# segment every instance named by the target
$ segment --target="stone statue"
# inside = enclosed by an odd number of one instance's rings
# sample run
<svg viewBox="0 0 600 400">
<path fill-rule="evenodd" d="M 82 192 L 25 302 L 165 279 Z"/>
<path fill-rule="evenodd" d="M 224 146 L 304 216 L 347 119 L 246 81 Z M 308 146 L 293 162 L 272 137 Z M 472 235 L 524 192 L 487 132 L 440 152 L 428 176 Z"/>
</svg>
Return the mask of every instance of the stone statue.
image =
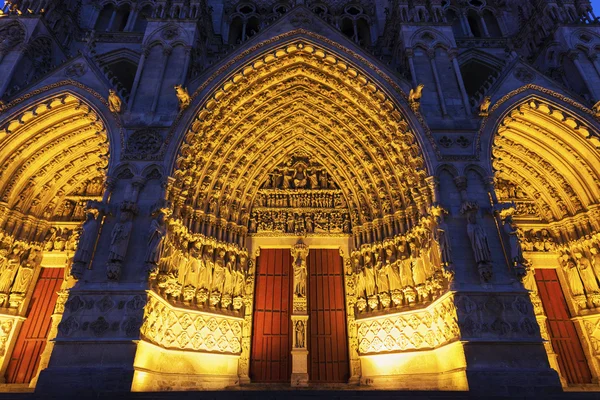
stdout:
<svg viewBox="0 0 600 400">
<path fill-rule="evenodd" d="M 491 104 L 491 98 L 490 96 L 486 96 L 480 105 L 479 110 L 479 116 L 482 117 L 487 117 L 489 114 L 489 108 Z"/>
<path fill-rule="evenodd" d="M 371 296 L 375 295 L 376 290 L 375 273 L 371 261 L 371 255 L 369 251 L 364 253 L 364 266 L 363 270 L 365 291 L 367 296 Z"/>
<path fill-rule="evenodd" d="M 296 320 L 298 321 L 295 321 L 295 330 L 296 348 L 305 348 L 305 325 L 304 321 L 300 320 Z"/>
<path fill-rule="evenodd" d="M 595 242 L 590 249 L 591 256 L 592 260 L 591 261 L 592 266 L 597 279 L 600 280 L 600 246 L 596 243 Z"/>
<path fill-rule="evenodd" d="M 519 231 L 517 227 L 512 218 L 512 215 L 508 215 L 504 220 L 503 230 L 507 234 L 509 238 L 510 252 L 511 262 L 517 276 L 521 278 L 525 276 L 526 272 L 525 260 L 524 260 L 521 242 L 519 235 Z"/>
<path fill-rule="evenodd" d="M 213 258 L 213 251 L 212 246 L 208 245 L 204 245 L 203 248 L 201 269 L 199 273 L 199 285 L 198 283 L 199 288 L 210 289 L 212 282 L 212 277 L 214 265 Z"/>
<path fill-rule="evenodd" d="M 152 221 L 149 229 L 147 249 L 145 257 L 145 261 L 146 271 L 150 274 L 156 273 L 163 248 L 163 242 L 167 233 L 165 221 L 165 214 L 161 212 Z"/>
<path fill-rule="evenodd" d="M 109 89 L 109 93 L 108 100 L 109 110 L 114 113 L 120 113 L 122 109 L 122 101 L 114 89 Z"/>
<path fill-rule="evenodd" d="M 189 106 L 191 102 L 191 98 L 186 88 L 185 88 L 181 85 L 175 85 L 175 87 L 176 95 L 179 101 L 179 110 L 181 111 L 188 107 Z"/>
<path fill-rule="evenodd" d="M 225 279 L 225 263 L 224 258 L 226 253 L 224 249 L 217 249 L 217 257 L 214 263 L 214 267 L 213 278 L 211 288 L 212 286 L 212 293 L 217 292 L 222 293 Z"/>
<path fill-rule="evenodd" d="M 573 259 L 569 257 L 564 264 L 565 273 L 573 296 L 584 295 L 584 289 L 583 284 L 580 277 L 578 269 Z"/>
<path fill-rule="evenodd" d="M 36 248 L 32 248 L 29 252 L 27 259 L 22 262 L 17 273 L 15 280 L 11 289 L 11 298 L 13 293 L 24 295 L 27 291 L 30 283 L 33 277 L 35 267 L 38 266 L 41 261 L 42 257 L 42 252 Z"/>
<path fill-rule="evenodd" d="M 223 290 L 223 294 L 233 295 L 235 288 L 236 281 L 237 277 L 235 273 L 236 265 L 236 255 L 232 251 L 229 255 L 225 270 L 225 278 Z"/>
<path fill-rule="evenodd" d="M 15 247 L 10 255 L 8 249 L 0 249 L 0 293 L 8 293 L 12 284 L 13 275 L 17 264 L 9 262 L 11 257 L 19 259 L 18 258 L 19 247 Z"/>
<path fill-rule="evenodd" d="M 422 95 L 422 91 L 424 87 L 424 84 L 419 84 L 415 89 L 411 89 L 409 93 L 409 97 L 408 101 L 411 108 L 414 112 L 418 111 L 420 107 L 420 102 Z"/>
<path fill-rule="evenodd" d="M 319 184 L 317 175 L 316 171 L 311 171 L 311 173 L 310 174 L 307 170 L 307 175 L 312 189 L 317 189 L 319 188 Z"/>
<path fill-rule="evenodd" d="M 299 256 L 295 263 L 294 272 L 294 292 L 295 296 L 302 297 L 306 297 L 306 284 L 307 274 L 306 261 Z"/>
<path fill-rule="evenodd" d="M 130 211 L 124 210 L 120 212 L 119 220 L 114 227 L 111 233 L 111 240 L 109 250 L 107 275 L 110 280 L 118 280 L 121 272 L 121 264 L 126 255 L 132 228 L 132 215 Z"/>
<path fill-rule="evenodd" d="M 93 213 L 90 212 L 86 214 L 86 220 L 82 226 L 80 234 L 78 246 L 73 258 L 73 262 L 71 270 L 71 276 L 77 280 L 81 278 L 86 266 L 91 260 L 98 233 L 98 222 Z"/>
<path fill-rule="evenodd" d="M 483 263 L 489 263 L 491 260 L 491 254 L 488 242 L 487 236 L 482 226 L 477 223 L 476 218 L 476 212 L 469 212 L 467 219 L 468 220 L 467 231 L 475 257 L 475 260 L 478 264 Z"/>
<path fill-rule="evenodd" d="M 452 258 L 452 253 L 449 235 L 449 229 L 442 215 L 438 215 L 436 218 L 436 224 L 434 240 L 436 240 L 439 246 L 440 259 L 441 265 L 445 273 L 452 276 L 454 275 L 454 270 Z"/>
<path fill-rule="evenodd" d="M 600 293 L 600 288 L 594 272 L 589 259 L 585 257 L 583 253 L 579 251 L 575 251 L 574 254 L 579 271 L 580 276 L 584 286 L 585 290 L 588 294 L 595 294 Z"/>
</svg>

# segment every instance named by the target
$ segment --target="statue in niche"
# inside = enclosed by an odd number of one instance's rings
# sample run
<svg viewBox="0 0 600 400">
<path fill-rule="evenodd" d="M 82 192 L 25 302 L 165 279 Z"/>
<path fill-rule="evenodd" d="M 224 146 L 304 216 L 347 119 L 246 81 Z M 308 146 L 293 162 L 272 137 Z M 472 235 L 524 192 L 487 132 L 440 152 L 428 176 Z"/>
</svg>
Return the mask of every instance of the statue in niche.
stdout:
<svg viewBox="0 0 600 400">
<path fill-rule="evenodd" d="M 161 212 L 151 221 L 148 237 L 147 249 L 145 257 L 145 261 L 146 271 L 150 274 L 156 273 L 158 265 L 163 249 L 163 243 L 167 233 L 165 221 L 165 214 Z"/>
<path fill-rule="evenodd" d="M 600 292 L 600 288 L 598 284 L 597 280 L 590 262 L 588 258 L 584 257 L 583 252 L 578 250 L 573 253 L 575 257 L 577 266 L 579 270 L 580 276 L 584 286 L 585 290 L 588 294 L 595 294 Z"/>
<path fill-rule="evenodd" d="M 380 260 L 378 260 L 375 267 L 377 275 L 377 278 L 376 278 L 378 293 L 385 293 L 389 292 L 388 268 L 389 264 L 385 264 Z"/>
<path fill-rule="evenodd" d="M 241 296 L 240 297 L 244 295 L 244 291 L 245 281 L 246 277 L 241 263 L 242 256 L 240 256 L 240 263 L 237 263 L 235 267 L 235 285 L 233 293 L 235 297 Z"/>
<path fill-rule="evenodd" d="M 464 212 L 467 214 L 467 233 L 469 237 L 475 260 L 476 261 L 481 282 L 486 283 L 491 280 L 492 276 L 491 254 L 486 233 L 481 225 L 477 223 L 476 215 L 478 208 L 474 203 L 466 203 L 463 207 Z"/>
<path fill-rule="evenodd" d="M 403 287 L 400 274 L 400 271 L 394 255 L 394 249 L 392 244 L 390 244 L 385 248 L 386 254 L 386 264 L 387 276 L 389 283 L 389 290 L 392 292 Z"/>
<path fill-rule="evenodd" d="M 73 262 L 71 270 L 71 275 L 76 279 L 80 279 L 82 276 L 86 266 L 90 262 L 98 234 L 98 222 L 93 213 L 89 212 L 86 215 L 86 220 L 82 226 L 80 233 L 78 246 L 73 258 Z"/>
<path fill-rule="evenodd" d="M 295 221 L 293 213 L 290 212 L 288 215 L 287 220 L 287 227 L 286 232 L 289 233 L 294 233 L 295 229 Z"/>
<path fill-rule="evenodd" d="M 305 173 L 305 169 L 304 165 L 300 164 L 299 164 L 296 169 L 295 174 L 293 178 L 294 187 L 297 188 L 305 188 L 307 184 L 307 178 Z"/>
<path fill-rule="evenodd" d="M 571 257 L 563 256 L 567 258 L 563 265 L 571 291 L 573 296 L 577 296 L 584 295 L 584 289 L 583 284 L 580 277 L 578 269 L 574 261 Z"/>
<path fill-rule="evenodd" d="M 306 283 L 307 275 L 306 260 L 299 255 L 295 263 L 294 270 L 294 294 L 299 297 L 306 298 Z"/>
<path fill-rule="evenodd" d="M 191 286 L 195 288 L 197 287 L 201 271 L 201 265 L 202 263 L 201 258 L 202 244 L 198 241 L 189 243 L 188 259 L 187 264 L 188 264 L 187 269 L 187 277 L 184 282 L 184 286 Z"/>
<path fill-rule="evenodd" d="M 107 275 L 110 280 L 118 280 L 121 272 L 121 265 L 126 255 L 132 228 L 132 213 L 127 210 L 122 210 L 119 217 L 119 220 L 114 227 L 111 233 L 111 240 L 109 250 Z"/>
<path fill-rule="evenodd" d="M 512 215 L 507 215 L 504 221 L 503 229 L 509 237 L 510 252 L 511 262 L 517 276 L 521 277 L 525 277 L 526 271 L 525 260 L 524 260 L 519 230 L 513 220 Z"/>
<path fill-rule="evenodd" d="M 449 229 L 442 214 L 436 215 L 436 223 L 434 239 L 437 243 L 439 251 L 440 259 L 440 263 L 446 275 L 452 277 L 454 276 L 454 268 L 452 258 L 452 254 L 450 241 L 449 234 Z"/>
<path fill-rule="evenodd" d="M 178 279 L 177 281 L 181 286 L 183 288 L 189 280 L 190 271 L 189 254 L 188 250 L 189 243 L 187 239 L 182 239 L 174 260 L 175 264 L 175 270 L 179 272 L 177 275 Z"/>
<path fill-rule="evenodd" d="M 298 321 L 295 321 L 295 340 L 296 348 L 305 348 L 305 325 L 304 321 L 300 320 L 296 320 Z"/>
</svg>

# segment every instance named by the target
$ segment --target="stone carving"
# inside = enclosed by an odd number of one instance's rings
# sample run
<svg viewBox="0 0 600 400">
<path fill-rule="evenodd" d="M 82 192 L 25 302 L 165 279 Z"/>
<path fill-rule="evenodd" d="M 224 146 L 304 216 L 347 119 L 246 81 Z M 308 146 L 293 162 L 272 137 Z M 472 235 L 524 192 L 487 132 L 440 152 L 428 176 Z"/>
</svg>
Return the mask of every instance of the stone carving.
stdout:
<svg viewBox="0 0 600 400">
<path fill-rule="evenodd" d="M 122 108 L 122 101 L 114 89 L 109 89 L 109 93 L 108 100 L 109 110 L 114 113 L 120 113 Z"/>
<path fill-rule="evenodd" d="M 40 249 L 35 247 L 32 247 L 19 266 L 15 279 L 10 290 L 9 305 L 13 308 L 18 308 L 25 298 L 31 282 L 33 278 L 35 268 L 39 265 L 42 259 L 42 253 Z"/>
<path fill-rule="evenodd" d="M 522 280 L 526 275 L 529 267 L 523 255 L 523 249 L 521 243 L 522 232 L 518 228 L 513 219 L 512 215 L 508 214 L 503 221 L 503 230 L 508 235 L 509 241 L 509 248 L 511 265 L 517 277 Z"/>
<path fill-rule="evenodd" d="M 25 39 L 26 33 L 21 24 L 15 21 L 4 24 L 0 26 L 0 62 L 8 52 L 15 48 L 18 44 L 22 43 Z"/>
<path fill-rule="evenodd" d="M 188 107 L 189 106 L 191 102 L 191 98 L 186 88 L 185 88 L 180 85 L 175 85 L 175 87 L 176 95 L 179 101 L 179 110 L 181 111 Z"/>
<path fill-rule="evenodd" d="M 71 275 L 76 279 L 81 279 L 86 267 L 91 260 L 97 240 L 98 230 L 99 225 L 97 220 L 93 213 L 89 212 L 86 215 L 86 220 L 82 226 L 80 233 L 77 249 L 73 258 L 73 262 L 71 270 Z"/>
<path fill-rule="evenodd" d="M 398 307 L 412 306 L 429 302 L 439 297 L 447 286 L 447 281 L 444 276 L 451 278 L 451 266 L 448 252 L 442 255 L 439 239 L 446 240 L 447 236 L 439 231 L 444 229 L 444 224 L 436 223 L 434 215 L 422 219 L 421 223 L 410 232 L 371 246 L 365 244 L 359 249 L 352 252 L 350 269 L 353 283 L 350 293 L 356 298 L 355 303 L 358 313 Z M 444 260 L 445 265 L 442 264 L 442 256 Z"/>
<path fill-rule="evenodd" d="M 7 343 L 13 327 L 13 321 L 9 319 L 2 319 L 0 322 L 0 357 L 4 357 L 6 354 Z"/>
<path fill-rule="evenodd" d="M 420 102 L 422 95 L 422 91 L 424 87 L 424 84 L 419 84 L 415 89 L 411 89 L 409 95 L 408 99 L 411 109 L 415 112 L 419 111 L 420 106 Z"/>
<path fill-rule="evenodd" d="M 162 146 L 163 140 L 160 134 L 157 130 L 149 128 L 146 128 L 137 130 L 130 135 L 127 142 L 127 152 L 132 155 L 139 156 L 146 156 L 155 154 L 159 152 Z"/>
<path fill-rule="evenodd" d="M 294 276 L 293 283 L 294 287 L 293 296 L 293 309 L 294 313 L 306 313 L 307 309 L 307 294 L 306 290 L 307 282 L 307 276 L 306 257 L 307 259 L 309 249 L 305 244 L 300 241 L 291 249 L 293 264 L 293 270 Z"/>
<path fill-rule="evenodd" d="M 70 78 L 75 77 L 81 77 L 85 74 L 87 70 L 87 66 L 83 63 L 73 63 L 65 68 L 65 75 Z"/>
<path fill-rule="evenodd" d="M 490 96 L 486 96 L 483 100 L 479 107 L 479 116 L 482 117 L 488 117 L 489 115 L 489 108 L 491 104 L 491 98 Z"/>
<path fill-rule="evenodd" d="M 385 315 L 363 321 L 359 318 L 356 322 L 358 337 L 358 350 L 361 355 L 393 352 L 412 351 L 416 349 L 432 349 L 459 339 L 459 331 L 456 312 L 453 302 L 452 297 L 446 297 L 437 301 L 425 309 L 399 314 Z"/>
<path fill-rule="evenodd" d="M 243 327 L 245 323 L 241 318 L 231 317 L 220 315 L 211 315 L 193 310 L 182 310 L 173 308 L 156 294 L 151 292 L 145 310 L 144 321 L 140 331 L 143 337 L 149 341 L 166 348 L 239 354 L 242 350 L 241 343 Z"/>
<path fill-rule="evenodd" d="M 305 320 L 296 320 L 294 323 L 294 332 L 295 338 L 294 342 L 295 346 L 293 347 L 300 349 L 305 348 L 306 322 Z"/>
<path fill-rule="evenodd" d="M 123 208 L 120 213 L 118 222 L 115 225 L 111 233 L 111 238 L 108 257 L 107 270 L 107 276 L 109 280 L 118 281 L 121 274 L 122 263 L 127 253 L 127 250 L 133 225 L 133 212 L 127 208 Z"/>
<path fill-rule="evenodd" d="M 165 214 L 163 212 L 159 212 L 159 214 L 152 220 L 148 234 L 148 246 L 145 258 L 146 270 L 151 276 L 157 273 L 158 265 L 163 249 L 163 244 L 166 234 Z"/>
<path fill-rule="evenodd" d="M 490 250 L 487 236 L 482 225 L 478 224 L 477 219 L 477 213 L 480 207 L 475 203 L 466 202 L 463 205 L 460 212 L 467 215 L 467 231 L 473 252 L 479 275 L 481 283 L 485 284 L 491 281 L 492 277 L 491 250 Z"/>
<path fill-rule="evenodd" d="M 165 227 L 158 227 L 161 221 L 155 221 L 156 229 L 152 229 L 155 241 L 166 231 L 160 242 L 156 252 L 152 252 L 157 268 L 156 276 L 151 275 L 151 284 L 162 296 L 171 301 L 184 301 L 186 305 L 201 308 L 213 307 L 240 312 L 244 304 L 245 289 L 249 276 L 247 251 L 236 246 L 219 241 L 201 234 L 193 234 L 177 220 L 169 219 L 165 222 Z M 149 249 L 148 256 L 152 253 Z"/>
</svg>

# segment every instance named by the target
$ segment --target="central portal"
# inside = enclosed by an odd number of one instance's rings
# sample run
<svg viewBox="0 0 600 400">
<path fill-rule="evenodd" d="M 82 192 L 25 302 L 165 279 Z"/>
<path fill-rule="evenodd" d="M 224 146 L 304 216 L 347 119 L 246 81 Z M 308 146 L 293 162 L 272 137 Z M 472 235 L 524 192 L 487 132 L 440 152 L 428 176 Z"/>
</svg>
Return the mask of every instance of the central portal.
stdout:
<svg viewBox="0 0 600 400">
<path fill-rule="evenodd" d="M 273 383 L 290 382 L 292 367 L 293 328 L 292 323 L 293 259 L 288 249 L 262 249 L 257 261 L 253 334 L 251 354 L 250 374 L 252 382 Z M 338 250 L 322 249 L 310 249 L 307 260 L 308 280 L 307 296 L 308 302 L 307 345 L 309 382 L 322 383 L 343 383 L 348 381 L 349 370 L 342 261 Z"/>
</svg>

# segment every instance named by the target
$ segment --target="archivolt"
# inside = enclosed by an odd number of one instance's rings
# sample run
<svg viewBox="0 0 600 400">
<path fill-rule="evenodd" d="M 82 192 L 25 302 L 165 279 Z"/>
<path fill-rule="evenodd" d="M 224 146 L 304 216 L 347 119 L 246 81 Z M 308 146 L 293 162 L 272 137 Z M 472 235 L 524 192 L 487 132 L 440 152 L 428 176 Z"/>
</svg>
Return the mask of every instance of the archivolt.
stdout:
<svg viewBox="0 0 600 400">
<path fill-rule="evenodd" d="M 216 91 L 199 112 L 186 136 L 176 163 L 174 200 L 199 214 L 212 214 L 236 223 L 244 224 L 259 186 L 264 182 L 268 173 L 280 162 L 298 152 L 309 154 L 326 166 L 341 188 L 351 209 L 356 211 L 351 218 L 354 226 L 394 215 L 402 226 L 412 227 L 431 201 L 431 193 L 425 181 L 424 159 L 414 136 L 396 105 L 373 81 L 354 67 L 312 44 L 296 42 L 259 57 L 235 74 Z M 214 211 L 208 206 L 216 201 L 218 205 Z"/>
<path fill-rule="evenodd" d="M 508 113 L 501 122 L 494 140 L 493 154 L 494 158 L 493 165 L 497 172 L 495 176 L 518 183 L 522 186 L 531 198 L 537 201 L 547 220 L 558 220 L 586 210 L 592 205 L 600 203 L 600 153 L 597 148 L 600 143 L 598 133 L 587 127 L 575 117 L 553 105 L 540 100 L 532 99 L 520 105 Z"/>
<path fill-rule="evenodd" d="M 62 93 L 38 102 L 3 121 L 0 126 L 0 203 L 9 209 L 40 217 L 49 204 L 55 205 L 61 203 L 53 200 L 69 194 L 86 181 L 105 174 L 103 170 L 107 165 L 108 142 L 105 126 L 97 112 L 79 98 L 69 93 Z"/>
</svg>

